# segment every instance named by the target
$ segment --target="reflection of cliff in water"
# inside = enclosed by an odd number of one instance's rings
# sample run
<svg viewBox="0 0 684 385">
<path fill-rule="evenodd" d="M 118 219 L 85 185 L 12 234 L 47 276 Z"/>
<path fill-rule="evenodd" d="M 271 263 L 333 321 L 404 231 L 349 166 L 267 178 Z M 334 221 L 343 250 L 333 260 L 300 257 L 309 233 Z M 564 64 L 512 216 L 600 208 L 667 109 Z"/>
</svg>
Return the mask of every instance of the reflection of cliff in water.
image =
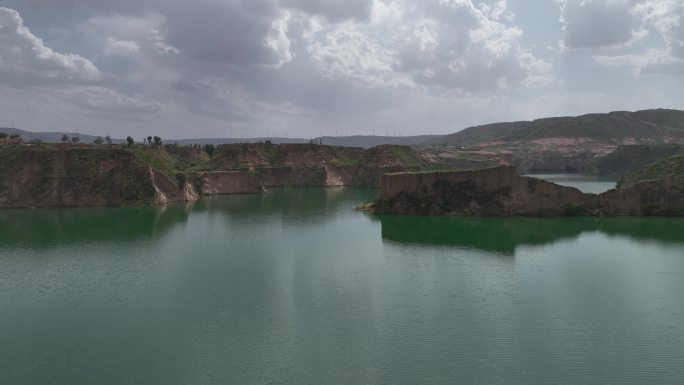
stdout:
<svg viewBox="0 0 684 385">
<path fill-rule="evenodd" d="M 338 214 L 342 206 L 356 207 L 362 202 L 374 199 L 377 195 L 377 190 L 370 189 L 348 188 L 275 188 L 264 194 L 231 195 L 206 197 L 197 202 L 194 208 L 196 212 L 207 211 L 213 213 L 218 213 L 237 218 L 258 218 L 262 216 L 276 216 L 299 222 L 316 223 L 322 223 Z"/>
<path fill-rule="evenodd" d="M 678 218 L 637 217 L 613 218 L 491 218 L 385 216 L 375 216 L 381 222 L 383 239 L 394 242 L 415 244 L 460 246 L 513 255 L 518 246 L 531 246 L 549 244 L 564 239 L 575 238 L 586 232 L 599 232 L 612 236 L 624 236 L 641 240 L 650 240 L 668 243 L 684 243 L 684 219 Z"/>
<path fill-rule="evenodd" d="M 61 243 L 99 241 L 128 241 L 149 238 L 157 238 L 162 236 L 177 224 L 186 221 L 192 209 L 192 203 L 164 206 L 127 208 L 80 208 L 74 209 L 60 208 L 56 209 L 8 210 L 0 210 L 0 222 L 2 226 L 0 233 L 0 246 L 21 244 L 46 246 L 56 243 Z"/>
</svg>

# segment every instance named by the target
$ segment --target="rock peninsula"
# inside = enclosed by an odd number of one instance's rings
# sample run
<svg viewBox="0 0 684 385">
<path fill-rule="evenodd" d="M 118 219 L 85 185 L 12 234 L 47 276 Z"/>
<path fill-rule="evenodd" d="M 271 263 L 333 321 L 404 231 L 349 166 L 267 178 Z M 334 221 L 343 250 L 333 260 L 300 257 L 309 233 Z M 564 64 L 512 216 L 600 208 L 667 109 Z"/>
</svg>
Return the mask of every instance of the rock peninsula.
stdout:
<svg viewBox="0 0 684 385">
<path fill-rule="evenodd" d="M 567 187 L 531 177 L 520 176 L 513 166 L 501 166 L 486 169 L 457 171 L 384 174 L 380 182 L 381 194 L 380 199 L 368 208 L 373 212 L 387 214 L 467 216 L 644 216 L 651 215 L 684 216 L 684 178 L 678 177 L 655 180 L 646 180 L 600 194 L 584 193 L 574 187 Z"/>
</svg>

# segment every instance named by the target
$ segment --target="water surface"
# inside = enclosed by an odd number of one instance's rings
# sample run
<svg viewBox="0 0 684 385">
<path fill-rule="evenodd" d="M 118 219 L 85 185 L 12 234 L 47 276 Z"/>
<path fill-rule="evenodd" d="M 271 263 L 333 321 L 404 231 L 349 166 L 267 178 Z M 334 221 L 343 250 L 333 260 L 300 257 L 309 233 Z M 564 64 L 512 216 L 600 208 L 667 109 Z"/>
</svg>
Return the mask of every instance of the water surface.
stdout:
<svg viewBox="0 0 684 385">
<path fill-rule="evenodd" d="M 609 177 L 605 177 L 581 174 L 529 174 L 528 176 L 546 180 L 564 186 L 576 187 L 583 192 L 590 193 L 594 193 L 598 194 L 607 191 L 616 187 L 616 179 Z"/>
<path fill-rule="evenodd" d="M 263 196 L 229 196 L 161 208 L 12 210 L 0 213 L 0 384 L 152 384 L 676 384 L 684 377 L 684 220 L 660 218 L 620 218 L 498 219 L 373 216 L 354 210 L 358 204 L 373 199 L 375 190 L 278 190 Z"/>
</svg>

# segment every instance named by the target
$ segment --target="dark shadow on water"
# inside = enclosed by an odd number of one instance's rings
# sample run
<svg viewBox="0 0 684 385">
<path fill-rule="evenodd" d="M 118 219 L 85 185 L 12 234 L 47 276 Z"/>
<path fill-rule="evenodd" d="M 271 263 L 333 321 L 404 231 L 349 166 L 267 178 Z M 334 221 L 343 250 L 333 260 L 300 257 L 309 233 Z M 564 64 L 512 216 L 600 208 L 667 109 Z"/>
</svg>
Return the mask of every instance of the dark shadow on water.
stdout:
<svg viewBox="0 0 684 385">
<path fill-rule="evenodd" d="M 361 203 L 373 200 L 377 196 L 377 191 L 372 189 L 340 188 L 286 188 L 282 189 L 273 189 L 264 194 L 251 194 L 208 197 L 197 202 L 195 206 L 195 212 L 207 212 L 224 214 L 229 217 L 240 218 L 254 218 L 275 216 L 284 217 L 292 221 L 312 223 L 323 223 L 338 214 L 342 207 L 348 207 L 350 212 Z"/>
<path fill-rule="evenodd" d="M 486 251 L 513 255 L 517 247 L 526 245 L 539 246 L 556 242 L 565 239 L 573 239 L 587 232 L 599 232 L 612 236 L 623 236 L 639 240 L 648 240 L 666 243 L 684 243 L 684 219 L 674 218 L 489 218 L 387 216 L 373 216 L 381 222 L 383 240 L 400 243 L 413 244 L 457 246 L 480 249 Z"/>
<path fill-rule="evenodd" d="M 45 246 L 55 243 L 66 243 L 100 241 L 132 241 L 140 239 L 161 237 L 177 224 L 186 222 L 193 208 L 193 204 L 177 204 L 166 206 L 127 208 L 73 208 L 10 210 L 0 210 L 0 246 L 13 245 Z"/>
</svg>

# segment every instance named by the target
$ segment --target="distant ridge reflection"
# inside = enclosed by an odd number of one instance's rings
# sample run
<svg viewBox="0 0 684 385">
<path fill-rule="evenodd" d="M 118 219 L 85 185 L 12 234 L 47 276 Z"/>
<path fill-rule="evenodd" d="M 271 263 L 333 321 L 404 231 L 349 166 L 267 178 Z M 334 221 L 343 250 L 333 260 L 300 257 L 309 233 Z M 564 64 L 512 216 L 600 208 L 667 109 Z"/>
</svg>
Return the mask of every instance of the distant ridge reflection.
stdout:
<svg viewBox="0 0 684 385">
<path fill-rule="evenodd" d="M 440 217 L 388 216 L 374 216 L 381 222 L 383 240 L 400 243 L 414 244 L 459 246 L 512 255 L 518 246 L 536 246 L 554 243 L 560 240 L 575 238 L 586 232 L 599 232 L 612 236 L 624 236 L 642 240 L 650 240 L 668 243 L 684 243 L 684 219 L 674 218 L 541 218 L 484 218 Z"/>
</svg>

